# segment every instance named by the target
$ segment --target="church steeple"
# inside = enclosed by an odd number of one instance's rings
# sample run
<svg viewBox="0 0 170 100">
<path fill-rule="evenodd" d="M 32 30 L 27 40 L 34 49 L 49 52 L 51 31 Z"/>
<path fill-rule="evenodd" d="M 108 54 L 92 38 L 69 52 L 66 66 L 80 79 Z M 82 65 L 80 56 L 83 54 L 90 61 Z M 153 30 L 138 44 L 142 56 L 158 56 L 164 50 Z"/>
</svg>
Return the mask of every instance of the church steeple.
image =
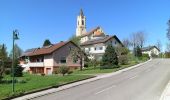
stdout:
<svg viewBox="0 0 170 100">
<path fill-rule="evenodd" d="M 80 9 L 80 12 L 78 16 L 77 17 L 77 25 L 76 32 L 76 36 L 80 36 L 85 33 L 86 33 L 86 17 L 85 17 L 82 9 Z"/>
<path fill-rule="evenodd" d="M 84 16 L 83 10 L 81 8 L 80 11 L 80 16 Z"/>
</svg>

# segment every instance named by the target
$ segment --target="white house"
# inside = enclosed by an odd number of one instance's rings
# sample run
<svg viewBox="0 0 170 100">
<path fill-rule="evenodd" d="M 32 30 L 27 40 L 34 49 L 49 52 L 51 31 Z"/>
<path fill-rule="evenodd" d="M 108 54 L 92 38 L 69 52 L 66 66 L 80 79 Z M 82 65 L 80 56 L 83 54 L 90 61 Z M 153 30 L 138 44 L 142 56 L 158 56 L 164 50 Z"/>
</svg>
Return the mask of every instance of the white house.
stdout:
<svg viewBox="0 0 170 100">
<path fill-rule="evenodd" d="M 150 46 L 142 48 L 142 53 L 144 54 L 148 54 L 151 58 L 152 54 L 154 54 L 158 56 L 160 52 L 160 50 L 155 46 Z"/>
</svg>

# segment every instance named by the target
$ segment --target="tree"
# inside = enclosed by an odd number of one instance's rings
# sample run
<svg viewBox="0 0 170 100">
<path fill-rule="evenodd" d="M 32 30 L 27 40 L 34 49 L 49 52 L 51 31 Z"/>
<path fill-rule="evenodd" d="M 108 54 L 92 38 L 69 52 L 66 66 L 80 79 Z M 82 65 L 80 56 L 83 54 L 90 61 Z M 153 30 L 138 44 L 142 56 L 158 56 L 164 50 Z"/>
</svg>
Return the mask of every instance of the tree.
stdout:
<svg viewBox="0 0 170 100">
<path fill-rule="evenodd" d="M 118 65 L 118 59 L 115 49 L 112 45 L 108 45 L 102 58 L 103 65 L 107 65 L 111 66 Z"/>
<path fill-rule="evenodd" d="M 142 56 L 142 52 L 140 47 L 138 45 L 135 49 L 134 53 L 136 57 L 141 57 Z"/>
<path fill-rule="evenodd" d="M 73 61 L 77 61 L 80 60 L 80 66 L 81 64 L 80 69 L 81 71 L 83 67 L 83 62 L 86 58 L 87 60 L 87 57 L 85 53 L 84 54 L 84 50 L 83 52 L 80 48 L 75 48 L 71 50 L 71 55 L 73 59 Z"/>
<path fill-rule="evenodd" d="M 146 40 L 146 36 L 144 32 L 143 31 L 139 31 L 139 32 L 132 33 L 131 36 L 131 42 L 133 46 L 133 48 L 136 48 L 138 45 L 141 49 L 144 45 Z"/>
<path fill-rule="evenodd" d="M 43 44 L 43 46 L 47 46 L 51 45 L 51 43 L 49 39 L 46 39 Z"/>
<path fill-rule="evenodd" d="M 23 53 L 23 51 L 16 43 L 14 46 L 14 52 L 15 56 L 14 54 L 14 59 L 18 59 Z M 9 55 L 12 60 L 13 53 L 13 50 L 11 50 L 10 55 Z"/>
<path fill-rule="evenodd" d="M 80 46 L 80 41 L 81 37 L 78 37 L 74 35 L 68 40 L 70 40 L 76 44 L 76 45 Z"/>
<path fill-rule="evenodd" d="M 138 44 L 140 47 L 141 48 L 143 48 L 144 45 L 146 40 L 146 36 L 144 32 L 142 31 L 140 31 L 136 33 Z"/>
<path fill-rule="evenodd" d="M 64 65 L 62 66 L 60 66 L 59 69 L 59 73 L 61 73 L 64 77 L 65 74 L 69 72 L 69 67 Z"/>
<path fill-rule="evenodd" d="M 159 40 L 157 40 L 156 46 L 161 52 L 162 46 L 161 41 Z"/>
<path fill-rule="evenodd" d="M 170 40 L 170 20 L 169 18 L 167 25 L 168 25 L 167 34 L 168 39 Z"/>
<path fill-rule="evenodd" d="M 7 60 L 8 58 L 7 54 L 8 56 L 7 51 L 7 49 L 5 45 L 5 44 L 1 45 L 0 46 L 0 82 L 2 80 L 4 71 L 5 71 L 5 64 L 4 64 Z"/>
<path fill-rule="evenodd" d="M 122 42 L 125 47 L 129 49 L 129 48 L 132 44 L 129 39 L 125 38 L 127 39 L 123 39 Z"/>
</svg>

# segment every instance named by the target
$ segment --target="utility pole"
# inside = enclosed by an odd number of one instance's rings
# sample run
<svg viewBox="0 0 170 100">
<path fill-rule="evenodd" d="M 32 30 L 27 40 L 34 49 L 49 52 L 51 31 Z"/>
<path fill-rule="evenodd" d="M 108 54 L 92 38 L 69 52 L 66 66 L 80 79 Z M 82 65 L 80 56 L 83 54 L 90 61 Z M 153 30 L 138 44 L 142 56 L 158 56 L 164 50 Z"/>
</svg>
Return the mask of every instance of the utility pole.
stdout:
<svg viewBox="0 0 170 100">
<path fill-rule="evenodd" d="M 18 37 L 19 33 L 18 30 L 14 30 L 13 33 L 13 49 L 12 62 L 12 91 L 14 94 L 15 90 L 15 83 L 14 79 L 15 79 L 14 72 L 14 68 L 15 54 L 15 49 L 14 44 L 15 46 L 15 40 L 16 40 L 20 39 Z"/>
</svg>

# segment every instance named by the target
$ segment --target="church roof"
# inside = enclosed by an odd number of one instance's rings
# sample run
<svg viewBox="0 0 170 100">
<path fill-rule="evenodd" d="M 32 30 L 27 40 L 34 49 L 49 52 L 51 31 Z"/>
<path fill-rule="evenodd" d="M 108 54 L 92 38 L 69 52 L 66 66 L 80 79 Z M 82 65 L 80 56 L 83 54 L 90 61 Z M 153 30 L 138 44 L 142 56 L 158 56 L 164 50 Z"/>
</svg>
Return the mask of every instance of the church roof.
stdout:
<svg viewBox="0 0 170 100">
<path fill-rule="evenodd" d="M 97 26 L 99 27 L 97 27 L 86 33 L 81 35 L 83 37 L 93 34 L 94 32 L 101 28 L 102 27 Z M 101 33 L 95 33 L 95 36 L 99 36 L 103 34 Z"/>
<path fill-rule="evenodd" d="M 118 39 L 116 35 L 112 36 L 108 36 L 107 34 L 107 36 L 95 39 L 90 40 L 85 42 L 81 44 L 81 46 L 92 45 L 93 44 L 104 43 L 113 38 L 115 38 L 123 47 L 123 45 L 119 39 Z"/>
</svg>

